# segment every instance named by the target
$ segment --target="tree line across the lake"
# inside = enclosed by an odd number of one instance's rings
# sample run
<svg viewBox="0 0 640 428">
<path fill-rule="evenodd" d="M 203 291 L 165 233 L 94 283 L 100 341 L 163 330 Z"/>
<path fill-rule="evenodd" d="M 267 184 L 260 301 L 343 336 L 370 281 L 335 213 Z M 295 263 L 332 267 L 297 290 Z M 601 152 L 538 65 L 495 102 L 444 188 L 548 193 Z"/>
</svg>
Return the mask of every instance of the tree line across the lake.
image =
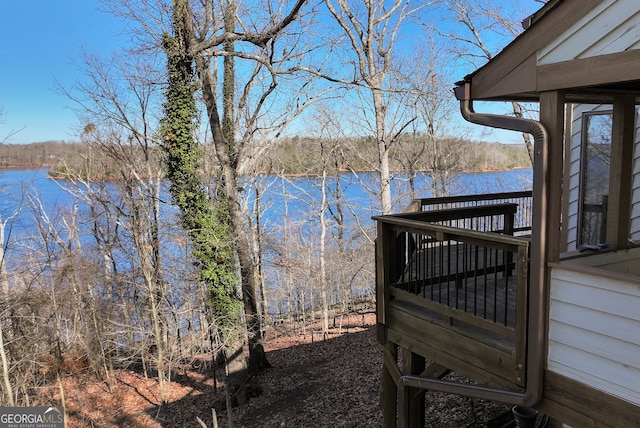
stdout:
<svg viewBox="0 0 640 428">
<path fill-rule="evenodd" d="M 408 161 L 414 155 L 415 171 L 433 171 L 434 165 L 431 160 L 436 152 L 448 159 L 447 169 L 458 171 L 505 170 L 530 166 L 530 160 L 524 145 L 495 143 L 448 138 L 438 141 L 438 152 L 427 145 L 427 139 L 417 135 L 403 137 L 402 143 L 394 148 L 391 157 L 392 170 L 403 172 L 409 170 Z M 28 144 L 0 144 L 0 168 L 23 168 L 44 167 L 49 168 L 52 176 L 64 176 L 69 168 L 78 173 L 87 170 L 91 157 L 97 155 L 89 143 L 56 141 L 47 141 Z M 310 137 L 282 138 L 256 165 L 256 171 L 264 173 L 295 175 L 300 174 L 318 175 L 322 164 L 319 139 Z M 345 138 L 337 142 L 340 149 L 332 168 L 346 172 L 352 169 L 359 172 L 371 170 L 377 155 L 372 148 L 371 141 L 365 138 Z M 102 171 L 112 176 L 117 166 L 113 165 L 112 172 Z M 209 161 L 215 163 L 215 156 L 210 153 Z"/>
</svg>

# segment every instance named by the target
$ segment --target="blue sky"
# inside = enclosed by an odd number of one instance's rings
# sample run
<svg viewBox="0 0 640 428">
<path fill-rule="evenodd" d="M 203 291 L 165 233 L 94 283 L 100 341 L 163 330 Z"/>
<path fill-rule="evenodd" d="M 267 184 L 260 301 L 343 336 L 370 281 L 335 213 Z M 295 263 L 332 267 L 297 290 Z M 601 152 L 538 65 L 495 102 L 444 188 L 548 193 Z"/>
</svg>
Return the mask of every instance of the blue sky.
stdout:
<svg viewBox="0 0 640 428">
<path fill-rule="evenodd" d="M 56 80 L 67 89 L 83 78 L 76 65 L 84 51 L 104 57 L 110 56 L 126 39 L 120 33 L 122 25 L 115 17 L 99 10 L 100 0 L 0 0 L 0 27 L 4 36 L 0 48 L 0 107 L 4 113 L 0 120 L 0 142 L 9 134 L 13 134 L 6 143 L 20 144 L 52 140 L 74 141 L 77 122 L 74 112 L 69 108 L 72 104 L 66 97 L 53 91 Z M 493 132 L 487 135 L 487 130 L 475 127 L 476 138 L 489 141 L 520 142 L 520 138 L 517 133 Z M 507 4 L 517 0 L 495 0 Z M 533 0 L 525 0 L 530 8 Z M 460 79 L 466 74 L 461 72 Z"/>
<path fill-rule="evenodd" d="M 19 131 L 9 139 L 8 143 L 19 144 L 50 140 L 74 140 L 73 129 L 77 123 L 74 113 L 68 108 L 71 104 L 65 97 L 51 91 L 56 80 L 67 88 L 79 79 L 76 64 L 82 51 L 107 55 L 117 47 L 119 41 L 118 30 L 120 25 L 116 18 L 106 13 L 98 11 L 99 1 L 93 0 L 0 0 L 0 26 L 3 36 L 0 46 L 0 105 L 4 112 L 0 126 L 0 140 L 11 132 Z"/>
</svg>

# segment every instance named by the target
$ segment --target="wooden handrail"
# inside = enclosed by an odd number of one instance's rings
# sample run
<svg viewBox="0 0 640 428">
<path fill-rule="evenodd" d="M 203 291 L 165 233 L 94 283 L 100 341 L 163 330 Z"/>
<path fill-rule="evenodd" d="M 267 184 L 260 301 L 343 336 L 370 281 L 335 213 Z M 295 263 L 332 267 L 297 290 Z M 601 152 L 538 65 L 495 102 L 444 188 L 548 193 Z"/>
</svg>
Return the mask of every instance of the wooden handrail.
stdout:
<svg viewBox="0 0 640 428">
<path fill-rule="evenodd" d="M 479 207 L 490 205 L 499 205 L 502 203 L 512 203 L 517 205 L 517 211 L 514 217 L 514 226 L 513 233 L 519 233 L 526 232 L 531 230 L 531 211 L 532 191 L 520 191 L 518 192 L 512 192 L 494 193 L 470 195 L 449 196 L 443 197 L 414 199 L 404 211 L 404 213 L 415 212 L 437 212 L 452 209 Z"/>
<path fill-rule="evenodd" d="M 424 211 L 408 213 L 392 214 L 391 216 L 433 223 L 457 220 L 469 220 L 478 218 L 498 216 L 504 216 L 505 222 L 505 227 L 503 232 L 507 234 L 513 234 L 513 227 L 515 214 L 519 205 L 515 203 L 502 203 L 500 204 L 493 204 L 452 208 L 433 211 Z"/>
<path fill-rule="evenodd" d="M 483 232 L 435 224 L 411 218 L 406 218 L 405 215 L 388 215 L 384 216 L 374 216 L 373 219 L 379 222 L 379 224 L 387 227 L 391 226 L 392 230 L 421 234 L 426 234 L 434 236 L 445 236 L 450 239 L 476 243 L 483 243 L 492 244 L 496 248 L 501 248 L 505 245 L 519 246 L 528 245 L 527 239 L 494 232 Z"/>
<path fill-rule="evenodd" d="M 493 193 L 467 195 L 449 196 L 441 197 L 421 198 L 417 199 L 421 204 L 422 206 L 429 205 L 439 205 L 453 203 L 490 201 L 511 199 L 528 198 L 532 198 L 532 191 L 528 191 Z"/>
</svg>

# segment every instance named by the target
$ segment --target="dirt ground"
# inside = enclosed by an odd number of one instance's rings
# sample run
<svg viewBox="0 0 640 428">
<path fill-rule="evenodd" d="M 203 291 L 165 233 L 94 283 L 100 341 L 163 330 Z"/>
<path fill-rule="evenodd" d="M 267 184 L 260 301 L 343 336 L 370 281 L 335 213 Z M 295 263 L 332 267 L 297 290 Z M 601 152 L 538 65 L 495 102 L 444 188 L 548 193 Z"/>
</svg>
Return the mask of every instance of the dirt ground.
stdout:
<svg viewBox="0 0 640 428">
<path fill-rule="evenodd" d="M 234 427 L 380 427 L 382 414 L 379 408 L 382 349 L 375 339 L 374 316 L 369 314 L 364 321 L 361 315 L 344 321 L 341 329 L 334 329 L 327 340 L 323 340 L 318 333 L 311 334 L 311 330 L 293 335 L 268 338 L 265 344 L 268 359 L 273 366 L 258 377 L 259 392 L 244 405 L 234 409 L 231 415 Z M 132 370 L 117 371 L 109 382 L 98 382 L 90 375 L 67 377 L 62 382 L 65 399 L 68 427 L 214 427 L 212 408 L 218 409 L 216 413 L 219 428 L 230 426 L 227 412 L 222 410 L 223 390 L 220 386 L 224 379 L 220 369 L 216 373 L 215 389 L 213 371 L 209 368 L 203 369 L 196 364 L 190 364 L 182 370 L 174 370 L 168 384 L 169 402 L 161 407 L 157 381 Z M 505 406 L 461 397 L 430 393 L 427 397 L 427 427 L 450 428 L 486 426 L 487 421 L 506 410 Z M 54 384 L 43 390 L 44 398 L 53 405 L 61 402 L 60 387 Z"/>
</svg>

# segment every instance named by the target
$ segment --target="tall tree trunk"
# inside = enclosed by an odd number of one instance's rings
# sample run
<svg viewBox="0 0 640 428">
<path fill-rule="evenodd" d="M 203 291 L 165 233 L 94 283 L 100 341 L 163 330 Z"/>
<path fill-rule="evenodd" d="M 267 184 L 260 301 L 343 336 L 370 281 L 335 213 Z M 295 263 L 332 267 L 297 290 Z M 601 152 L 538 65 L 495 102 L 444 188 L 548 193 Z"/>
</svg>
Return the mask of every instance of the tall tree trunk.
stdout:
<svg viewBox="0 0 640 428">
<path fill-rule="evenodd" d="M 262 249 L 262 231 L 261 227 L 262 221 L 262 208 L 261 204 L 262 192 L 262 180 L 256 180 L 255 183 L 255 223 L 252 238 L 252 251 L 256 266 L 257 281 L 258 285 L 258 297 L 261 304 L 259 311 L 261 319 L 261 334 L 264 339 L 265 333 L 265 324 L 268 314 L 269 308 L 268 303 L 268 299 L 263 271 Z"/>
<path fill-rule="evenodd" d="M 249 351 L 249 370 L 258 371 L 271 366 L 267 360 L 263 345 L 261 331 L 261 322 L 258 310 L 257 299 L 258 293 L 256 267 L 252 257 L 250 241 L 245 226 L 243 213 L 240 203 L 239 187 L 237 171 L 234 166 L 228 145 L 222 131 L 216 105 L 214 91 L 208 70 L 201 69 L 201 77 L 204 101 L 209 115 L 211 130 L 218 160 L 222 169 L 224 186 L 232 229 L 235 236 L 235 247 L 240 267 L 245 319 L 247 331 Z"/>
<path fill-rule="evenodd" d="M 181 211 L 181 221 L 193 244 L 193 253 L 197 263 L 200 278 L 207 286 L 214 319 L 221 334 L 226 360 L 228 381 L 227 390 L 228 401 L 232 404 L 242 404 L 246 399 L 247 370 L 243 352 L 242 303 L 238 298 L 235 287 L 237 281 L 232 246 L 233 234 L 229 226 L 229 212 L 234 211 L 236 207 L 227 207 L 224 201 L 210 201 L 201 172 L 202 155 L 193 138 L 197 111 L 194 98 L 195 86 L 193 72 L 194 59 L 204 83 L 203 93 L 214 131 L 214 140 L 223 141 L 209 74 L 202 57 L 194 58 L 189 52 L 190 42 L 195 39 L 192 26 L 192 14 L 187 0 L 174 0 L 174 37 L 165 36 L 164 46 L 168 61 L 169 81 L 165 106 L 165 117 L 162 124 L 163 149 L 167 157 L 167 176 L 172 184 L 170 190 Z M 224 186 L 228 189 L 230 184 L 237 186 L 237 181 L 228 181 L 225 174 Z"/>
<path fill-rule="evenodd" d="M 148 278 L 146 279 L 149 297 L 149 308 L 151 315 L 153 334 L 155 339 L 157 379 L 158 379 L 159 391 L 161 404 L 165 404 L 168 402 L 167 397 L 165 383 L 165 371 L 164 367 L 165 353 L 165 347 L 163 331 L 163 327 L 160 314 L 158 290 L 153 289 L 157 287 L 152 278 Z M 146 348 L 143 352 L 148 352 Z"/>
<path fill-rule="evenodd" d="M 327 227 L 326 222 L 325 213 L 327 205 L 327 199 L 326 178 L 327 176 L 326 165 L 323 164 L 321 187 L 321 203 L 319 216 L 320 216 L 321 231 L 320 236 L 320 252 L 319 256 L 320 268 L 320 288 L 321 300 L 322 328 L 323 338 L 326 339 L 328 334 L 328 328 L 329 324 L 328 319 L 329 308 L 327 287 L 328 289 L 326 270 L 326 253 L 325 249 L 326 245 L 326 231 Z"/>
<path fill-rule="evenodd" d="M 391 182 L 389 158 L 389 143 L 386 139 L 385 122 L 386 118 L 385 111 L 386 110 L 381 90 L 377 89 L 372 89 L 373 101 L 376 119 L 376 133 L 379 161 L 380 195 L 381 211 L 383 215 L 391 214 Z M 380 82 L 375 82 L 379 84 Z"/>
<path fill-rule="evenodd" d="M 262 341 L 261 327 L 261 319 L 258 309 L 258 296 L 257 267 L 252 256 L 250 240 L 245 225 L 244 217 L 240 201 L 238 177 L 238 155 L 236 151 L 234 121 L 234 100 L 235 72 L 233 56 L 227 54 L 224 58 L 223 69 L 223 91 L 222 95 L 223 117 L 221 122 L 216 100 L 216 89 L 207 63 L 201 58 L 197 59 L 199 76 L 202 84 L 203 98 L 207 111 L 217 159 L 222 170 L 222 180 L 226 197 L 232 229 L 235 236 L 235 249 L 240 267 L 242 290 L 249 351 L 249 370 L 258 371 L 271 366 L 267 360 Z M 225 10 L 225 29 L 230 32 L 234 31 L 234 6 L 231 0 Z M 233 52 L 233 42 L 225 42 L 226 52 Z"/>
<path fill-rule="evenodd" d="M 7 402 L 9 406 L 15 406 L 14 395 L 10 377 L 9 364 L 9 359 L 8 361 L 4 340 L 3 327 L 0 323 L 0 360 L 2 364 L 2 375 L 3 381 L 5 388 L 5 393 L 7 397 L 8 402 Z"/>
</svg>

